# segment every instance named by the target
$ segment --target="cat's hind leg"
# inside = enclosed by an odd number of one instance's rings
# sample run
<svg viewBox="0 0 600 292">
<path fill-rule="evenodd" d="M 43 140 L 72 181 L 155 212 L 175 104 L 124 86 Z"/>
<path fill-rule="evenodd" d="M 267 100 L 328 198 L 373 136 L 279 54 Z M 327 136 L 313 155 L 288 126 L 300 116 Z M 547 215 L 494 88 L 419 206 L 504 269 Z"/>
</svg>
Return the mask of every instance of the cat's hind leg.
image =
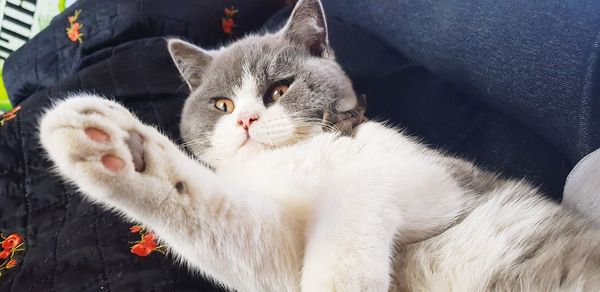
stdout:
<svg viewBox="0 0 600 292">
<path fill-rule="evenodd" d="M 119 212 L 128 218 L 146 225 L 179 256 L 186 260 L 190 265 L 229 287 L 242 291 L 296 291 L 298 287 L 300 263 L 301 242 L 294 232 L 293 220 L 285 216 L 275 204 L 251 193 L 223 183 L 212 171 L 188 156 L 154 128 L 143 124 L 120 104 L 101 98 L 88 96 L 64 100 L 48 111 L 41 120 L 40 129 L 41 142 L 60 175 L 77 186 L 87 198 Z"/>
<path fill-rule="evenodd" d="M 324 178 L 325 185 L 308 232 L 302 278 L 302 291 L 398 291 L 399 286 L 390 284 L 390 276 L 393 272 L 391 262 L 395 246 L 417 242 L 439 234 L 459 218 L 469 203 L 471 195 L 463 190 L 441 165 L 426 151 L 394 131 L 375 123 L 369 122 L 361 125 L 355 139 L 356 143 L 367 141 L 361 149 L 364 159 L 358 159 Z"/>
</svg>

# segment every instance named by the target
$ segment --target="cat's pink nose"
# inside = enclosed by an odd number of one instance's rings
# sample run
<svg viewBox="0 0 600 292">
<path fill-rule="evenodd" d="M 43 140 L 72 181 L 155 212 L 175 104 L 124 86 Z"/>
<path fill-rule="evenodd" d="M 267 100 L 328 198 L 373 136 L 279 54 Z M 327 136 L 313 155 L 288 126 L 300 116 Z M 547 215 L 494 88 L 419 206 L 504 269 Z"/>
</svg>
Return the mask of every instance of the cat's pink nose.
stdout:
<svg viewBox="0 0 600 292">
<path fill-rule="evenodd" d="M 259 119 L 259 116 L 256 114 L 245 113 L 241 113 L 239 117 L 238 116 L 237 124 L 244 127 L 244 129 L 248 130 L 248 129 L 252 123 Z"/>
</svg>

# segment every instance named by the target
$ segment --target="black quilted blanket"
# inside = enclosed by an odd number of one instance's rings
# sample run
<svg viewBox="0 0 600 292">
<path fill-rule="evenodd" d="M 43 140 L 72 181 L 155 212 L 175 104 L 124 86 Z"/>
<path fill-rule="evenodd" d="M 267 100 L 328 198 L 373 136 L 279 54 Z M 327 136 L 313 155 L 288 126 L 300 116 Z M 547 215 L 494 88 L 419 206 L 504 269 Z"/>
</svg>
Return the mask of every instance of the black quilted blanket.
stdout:
<svg viewBox="0 0 600 292">
<path fill-rule="evenodd" d="M 188 93 L 168 55 L 163 37 L 177 36 L 207 47 L 216 46 L 258 28 L 285 3 L 262 0 L 184 0 L 172 1 L 150 0 L 81 0 L 53 20 L 52 25 L 10 57 L 4 69 L 4 78 L 13 104 L 21 106 L 15 117 L 0 127 L 0 231 L 4 237 L 0 239 L 8 255 L 0 253 L 0 291 L 215 291 L 219 289 L 200 276 L 190 272 L 172 257 L 156 251 L 143 257 L 130 251 L 133 243 L 140 240 L 140 234 L 130 231 L 132 224 L 83 200 L 75 188 L 60 181 L 40 148 L 36 127 L 40 113 L 53 101 L 78 91 L 94 92 L 122 102 L 145 122 L 157 125 L 175 141 L 180 141 L 177 126 L 182 103 Z M 354 81 L 357 91 L 367 94 L 370 103 L 369 116 L 392 120 L 432 145 L 475 160 L 487 168 L 516 177 L 526 177 L 541 185 L 550 196 L 559 200 L 565 178 L 572 164 L 564 155 L 534 133 L 492 109 L 485 107 L 458 93 L 449 85 L 437 79 L 421 67 L 406 60 L 398 53 L 337 19 L 329 20 L 331 41 L 339 60 Z M 284 10 L 269 23 L 273 27 L 285 17 Z"/>
</svg>

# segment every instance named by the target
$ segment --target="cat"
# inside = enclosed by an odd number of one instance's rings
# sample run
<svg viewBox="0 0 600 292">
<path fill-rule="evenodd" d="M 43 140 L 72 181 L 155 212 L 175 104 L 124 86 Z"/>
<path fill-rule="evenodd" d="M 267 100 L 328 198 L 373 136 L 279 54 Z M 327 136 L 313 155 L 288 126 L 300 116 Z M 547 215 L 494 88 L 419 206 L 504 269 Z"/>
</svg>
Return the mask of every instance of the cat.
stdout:
<svg viewBox="0 0 600 292">
<path fill-rule="evenodd" d="M 151 126 L 145 125 L 120 104 L 94 95 L 80 94 L 57 103 L 43 115 L 40 124 L 40 140 L 60 175 L 78 187 L 85 197 L 153 230 L 190 268 L 202 272 L 231 290 L 244 291 L 594 291 L 600 290 L 600 231 L 589 222 L 546 199 L 526 181 L 508 180 L 425 145 L 384 123 L 364 120 L 365 101 L 352 90 L 352 84 L 336 61 L 328 40 L 325 16 L 320 0 L 299 0 L 284 28 L 276 32 L 248 36 L 216 50 L 206 50 L 181 40 L 169 39 L 167 44 L 172 57 L 191 93 L 184 106 L 179 129 L 192 157 Z"/>
</svg>

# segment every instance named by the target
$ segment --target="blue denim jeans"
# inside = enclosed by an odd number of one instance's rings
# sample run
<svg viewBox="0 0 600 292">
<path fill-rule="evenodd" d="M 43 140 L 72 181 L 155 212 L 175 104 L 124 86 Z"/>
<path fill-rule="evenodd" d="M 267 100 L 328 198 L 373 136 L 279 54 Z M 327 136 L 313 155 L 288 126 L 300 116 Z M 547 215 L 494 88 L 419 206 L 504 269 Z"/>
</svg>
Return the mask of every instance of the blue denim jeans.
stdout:
<svg viewBox="0 0 600 292">
<path fill-rule="evenodd" d="M 330 15 L 360 28 L 396 49 L 415 62 L 423 65 L 437 76 L 452 84 L 467 96 L 503 113 L 525 126 L 559 149 L 569 160 L 571 167 L 587 154 L 600 147 L 600 0 L 565 0 L 530 1 L 512 0 L 501 1 L 489 0 L 448 0 L 444 1 L 426 0 L 395 0 L 391 1 L 369 0 L 352 1 L 346 0 L 324 0 L 325 9 Z"/>
</svg>

